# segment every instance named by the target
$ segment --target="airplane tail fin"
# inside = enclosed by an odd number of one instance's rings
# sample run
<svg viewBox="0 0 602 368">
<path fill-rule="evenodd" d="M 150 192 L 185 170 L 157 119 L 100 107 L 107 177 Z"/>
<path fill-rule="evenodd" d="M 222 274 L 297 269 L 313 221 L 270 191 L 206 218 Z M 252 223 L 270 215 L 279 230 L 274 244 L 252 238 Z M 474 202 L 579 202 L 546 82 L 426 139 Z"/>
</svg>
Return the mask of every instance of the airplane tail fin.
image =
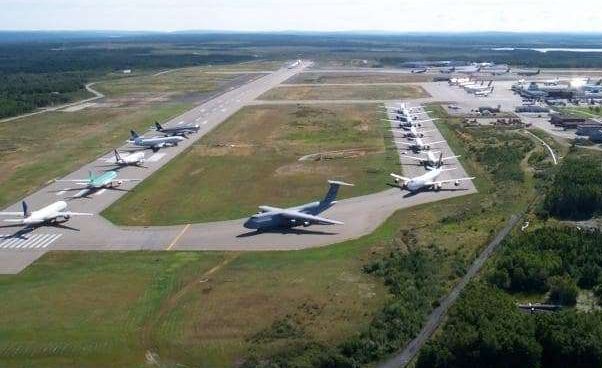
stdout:
<svg viewBox="0 0 602 368">
<path fill-rule="evenodd" d="M 30 213 L 29 212 L 27 203 L 24 201 L 22 201 L 22 203 L 23 217 L 26 218 L 28 217 Z"/>
<path fill-rule="evenodd" d="M 155 126 L 157 131 L 162 131 L 163 129 L 163 128 L 159 122 L 155 121 Z"/>
<path fill-rule="evenodd" d="M 134 140 L 140 136 L 133 130 L 130 130 L 132 140 Z"/>
<path fill-rule="evenodd" d="M 437 168 L 439 168 L 443 166 L 443 155 L 442 157 L 443 153 L 441 151 L 439 154 L 439 158 L 437 164 Z"/>
<path fill-rule="evenodd" d="M 337 197 L 338 191 L 341 185 L 348 186 L 352 186 L 354 185 L 345 182 L 339 181 L 327 180 L 330 186 L 328 191 L 325 197 L 320 203 L 320 210 L 323 210 L 331 206 Z"/>
</svg>

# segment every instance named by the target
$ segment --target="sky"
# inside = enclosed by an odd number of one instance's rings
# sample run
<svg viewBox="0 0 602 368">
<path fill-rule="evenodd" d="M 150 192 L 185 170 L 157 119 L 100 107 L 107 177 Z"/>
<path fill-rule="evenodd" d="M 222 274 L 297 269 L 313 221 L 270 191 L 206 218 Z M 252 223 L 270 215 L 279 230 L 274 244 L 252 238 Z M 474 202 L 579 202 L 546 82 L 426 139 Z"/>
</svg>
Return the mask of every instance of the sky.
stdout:
<svg viewBox="0 0 602 368">
<path fill-rule="evenodd" d="M 401 32 L 424 31 L 462 32 L 469 31 L 560 32 L 602 32 L 602 19 L 598 0 L 459 0 L 453 1 L 439 0 L 284 0 L 66 0 L 0 0 L 0 30 L 138 30 L 161 31 L 194 30 L 283 31 L 288 30 L 311 31 L 354 31 L 371 30 Z"/>
</svg>

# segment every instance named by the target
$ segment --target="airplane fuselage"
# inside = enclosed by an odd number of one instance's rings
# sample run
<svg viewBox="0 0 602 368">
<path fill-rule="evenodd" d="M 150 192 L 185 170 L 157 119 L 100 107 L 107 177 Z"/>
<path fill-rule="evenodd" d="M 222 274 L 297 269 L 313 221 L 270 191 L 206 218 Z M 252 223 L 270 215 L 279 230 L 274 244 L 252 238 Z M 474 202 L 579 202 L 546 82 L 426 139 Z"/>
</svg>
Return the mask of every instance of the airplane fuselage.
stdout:
<svg viewBox="0 0 602 368">
<path fill-rule="evenodd" d="M 291 219 L 281 215 L 276 212 L 259 212 L 248 219 L 243 225 L 245 228 L 257 230 L 279 228 L 290 228 L 298 226 L 302 226 L 306 227 L 312 224 L 311 222 Z M 287 209 L 313 215 L 317 215 L 331 206 L 324 208 L 320 208 L 320 202 L 316 201 L 300 206 Z"/>
<path fill-rule="evenodd" d="M 67 207 L 67 203 L 63 201 L 58 201 L 51 204 L 36 211 L 31 212 L 29 216 L 23 219 L 22 223 L 25 225 L 35 225 L 45 223 L 51 221 L 56 220 L 60 217 L 59 212 L 64 211 Z M 66 221 L 69 217 L 67 216 L 63 216 Z"/>
</svg>

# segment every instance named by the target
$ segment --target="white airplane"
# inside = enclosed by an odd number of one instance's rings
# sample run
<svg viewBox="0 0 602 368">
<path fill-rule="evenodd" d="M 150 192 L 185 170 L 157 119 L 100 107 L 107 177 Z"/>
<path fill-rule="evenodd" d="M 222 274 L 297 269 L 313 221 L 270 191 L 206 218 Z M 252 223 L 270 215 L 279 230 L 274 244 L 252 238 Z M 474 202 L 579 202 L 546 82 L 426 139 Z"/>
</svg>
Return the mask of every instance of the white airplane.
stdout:
<svg viewBox="0 0 602 368">
<path fill-rule="evenodd" d="M 441 189 L 444 184 L 452 183 L 456 186 L 460 185 L 460 182 L 474 179 L 474 177 L 470 177 L 454 179 L 438 180 L 438 177 L 445 171 L 455 170 L 454 168 L 446 169 L 441 168 L 441 162 L 439 162 L 437 166 L 426 173 L 420 176 L 412 178 L 408 178 L 403 176 L 392 173 L 390 175 L 394 178 L 396 183 L 402 183 L 401 187 L 410 191 L 415 192 L 425 188 L 432 189 L 437 191 Z"/>
<path fill-rule="evenodd" d="M 420 138 L 424 137 L 424 133 L 427 133 L 435 131 L 435 129 L 428 130 L 418 131 L 415 126 L 411 126 L 401 135 L 405 138 Z M 397 132 L 397 130 L 392 129 L 391 131 L 393 132 Z"/>
<path fill-rule="evenodd" d="M 115 165 L 122 166 L 128 166 L 132 165 L 137 166 L 141 166 L 145 161 L 145 155 L 143 151 L 134 152 L 126 156 L 121 156 L 117 150 L 114 150 L 115 161 Z"/>
<path fill-rule="evenodd" d="M 446 161 L 456 158 L 460 158 L 460 155 L 449 156 L 447 157 L 441 157 L 443 152 L 438 152 L 426 151 L 426 158 L 417 157 L 413 156 L 406 155 L 405 157 L 419 161 L 421 165 L 423 165 L 428 168 L 436 167 L 440 161 L 442 165 Z M 438 159 L 436 156 L 438 153 L 440 156 Z"/>
<path fill-rule="evenodd" d="M 413 138 L 413 142 L 412 143 L 399 141 L 397 142 L 408 146 L 409 146 L 410 149 L 418 152 L 422 151 L 426 151 L 430 150 L 433 145 L 435 145 L 440 144 L 445 142 L 444 140 L 440 141 L 430 142 L 427 143 L 423 142 L 421 138 Z"/>
<path fill-rule="evenodd" d="M 398 120 L 384 119 L 384 121 L 395 123 L 398 123 L 399 128 L 404 128 L 402 129 L 408 130 L 412 127 L 421 127 L 423 123 L 431 122 L 434 121 L 439 120 L 436 118 L 434 119 L 426 119 L 422 120 L 406 121 Z"/>
<path fill-rule="evenodd" d="M 153 137 L 149 138 L 145 138 L 138 135 L 135 131 L 131 130 L 131 138 L 127 142 L 134 145 L 142 147 L 146 147 L 150 148 L 155 152 L 162 148 L 170 146 L 176 146 L 186 138 L 178 136 Z"/>
<path fill-rule="evenodd" d="M 486 97 L 490 95 L 493 91 L 493 87 L 489 88 L 491 89 L 479 91 L 474 92 L 474 95 L 478 97 Z"/>
<path fill-rule="evenodd" d="M 16 223 L 12 226 L 19 226 L 23 225 L 27 227 L 32 227 L 46 224 L 55 225 L 59 223 L 68 221 L 71 216 L 92 216 L 92 213 L 83 213 L 67 211 L 67 203 L 63 201 L 57 201 L 36 211 L 29 213 L 27 204 L 24 200 L 22 203 L 23 212 L 0 212 L 0 215 L 17 216 L 22 216 L 22 218 L 12 219 L 6 219 L 3 221 L 7 222 Z"/>
</svg>

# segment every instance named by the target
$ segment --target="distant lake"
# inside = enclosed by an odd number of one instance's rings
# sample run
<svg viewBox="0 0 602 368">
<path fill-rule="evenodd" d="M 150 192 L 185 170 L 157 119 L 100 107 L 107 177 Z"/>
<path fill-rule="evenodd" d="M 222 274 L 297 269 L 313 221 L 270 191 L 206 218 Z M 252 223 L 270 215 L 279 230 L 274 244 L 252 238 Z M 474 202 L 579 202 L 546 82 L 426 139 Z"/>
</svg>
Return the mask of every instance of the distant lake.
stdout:
<svg viewBox="0 0 602 368">
<path fill-rule="evenodd" d="M 490 50 L 499 51 L 503 51 L 526 50 L 531 50 L 543 53 L 552 52 L 566 52 L 589 53 L 602 53 L 602 48 L 520 48 L 504 47 L 499 48 L 493 48 Z"/>
</svg>

